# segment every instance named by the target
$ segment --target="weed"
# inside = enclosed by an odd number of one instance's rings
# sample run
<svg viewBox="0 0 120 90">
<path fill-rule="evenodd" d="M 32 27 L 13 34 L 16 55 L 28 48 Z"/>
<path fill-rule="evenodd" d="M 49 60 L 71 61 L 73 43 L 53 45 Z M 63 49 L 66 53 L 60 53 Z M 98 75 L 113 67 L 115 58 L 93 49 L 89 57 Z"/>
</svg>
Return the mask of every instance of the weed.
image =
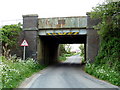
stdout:
<svg viewBox="0 0 120 90">
<path fill-rule="evenodd" d="M 101 66 L 97 66 L 94 64 L 86 64 L 85 71 L 90 74 L 95 76 L 95 77 L 99 78 L 103 80 L 106 80 L 115 85 L 116 85 L 120 86 L 120 71 L 115 71 L 115 69 L 113 68 L 108 67 L 106 64 Z"/>
<path fill-rule="evenodd" d="M 15 88 L 26 78 L 30 76 L 34 73 L 44 68 L 44 66 L 42 66 L 37 63 L 35 63 L 33 59 L 29 59 L 25 61 L 20 59 L 18 60 L 6 60 L 6 58 L 2 57 L 2 61 L 1 65 L 3 70 L 2 70 L 1 74 L 2 72 L 2 88 Z"/>
</svg>

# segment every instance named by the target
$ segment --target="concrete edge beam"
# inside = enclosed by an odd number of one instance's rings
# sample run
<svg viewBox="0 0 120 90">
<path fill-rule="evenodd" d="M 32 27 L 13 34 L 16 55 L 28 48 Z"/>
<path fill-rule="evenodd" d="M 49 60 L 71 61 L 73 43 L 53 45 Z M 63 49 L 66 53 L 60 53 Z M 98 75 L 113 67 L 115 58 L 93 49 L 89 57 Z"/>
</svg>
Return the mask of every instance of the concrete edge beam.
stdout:
<svg viewBox="0 0 120 90">
<path fill-rule="evenodd" d="M 38 30 L 38 28 L 34 27 L 32 28 L 23 28 L 23 30 Z"/>
<path fill-rule="evenodd" d="M 65 33 L 70 32 L 79 32 L 79 35 L 83 35 L 87 34 L 87 30 L 85 29 L 72 29 L 70 30 L 41 30 L 38 32 L 38 36 L 39 35 L 43 36 L 41 35 L 47 35 L 47 33 L 64 33 L 67 32 Z"/>
</svg>

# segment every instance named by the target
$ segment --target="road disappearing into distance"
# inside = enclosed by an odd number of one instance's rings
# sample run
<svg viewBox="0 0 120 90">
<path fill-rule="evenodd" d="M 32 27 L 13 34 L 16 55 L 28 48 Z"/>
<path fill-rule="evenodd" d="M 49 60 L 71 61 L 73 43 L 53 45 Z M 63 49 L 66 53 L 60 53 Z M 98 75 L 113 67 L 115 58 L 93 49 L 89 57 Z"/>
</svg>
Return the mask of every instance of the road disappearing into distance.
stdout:
<svg viewBox="0 0 120 90">
<path fill-rule="evenodd" d="M 97 79 L 92 76 L 89 75 L 82 70 L 82 67 L 80 63 L 81 63 L 81 59 L 79 55 L 75 55 L 75 56 L 68 57 L 66 61 L 53 66 L 49 66 L 49 67 L 43 70 L 39 73 L 39 77 L 36 78 L 38 79 L 36 79 L 30 84 L 28 88 L 114 88 L 118 88 L 118 87 L 104 81 L 100 80 Z M 111 89 L 113 90 L 115 89 Z"/>
</svg>

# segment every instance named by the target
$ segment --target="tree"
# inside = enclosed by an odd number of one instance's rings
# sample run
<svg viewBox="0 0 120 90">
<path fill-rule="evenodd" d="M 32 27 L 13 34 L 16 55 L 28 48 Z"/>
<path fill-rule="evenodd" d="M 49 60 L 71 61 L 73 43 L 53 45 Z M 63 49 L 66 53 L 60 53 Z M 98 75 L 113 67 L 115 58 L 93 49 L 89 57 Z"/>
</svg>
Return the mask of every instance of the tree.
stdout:
<svg viewBox="0 0 120 90">
<path fill-rule="evenodd" d="M 113 84 L 120 86 L 120 1 L 118 2 L 114 2 L 106 3 L 102 5 L 100 5 L 94 8 L 94 9 L 91 13 L 91 17 L 96 18 L 102 19 L 101 20 L 101 22 L 95 27 L 98 31 L 98 33 L 100 37 L 100 48 L 98 54 L 95 59 L 95 63 L 94 61 L 91 65 L 90 63 L 87 64 L 85 69 L 88 73 L 93 75 L 101 79 L 106 80 L 112 83 Z M 101 71 L 102 69 L 102 73 Z M 112 74 L 111 72 L 112 70 Z M 116 74 L 113 74 L 114 73 Z"/>
<path fill-rule="evenodd" d="M 120 31 L 119 33 L 120 27 L 119 29 L 120 25 L 120 1 L 118 2 L 106 3 L 102 5 L 96 6 L 98 7 L 93 8 L 93 11 L 91 13 L 91 17 L 94 18 L 100 18 L 101 20 L 101 21 L 95 28 L 99 30 L 98 33 L 101 37 L 105 38 L 109 36 L 111 36 L 120 37 Z"/>
<path fill-rule="evenodd" d="M 65 46 L 65 44 L 60 44 L 59 48 L 59 52 L 60 56 L 65 53 L 66 53 Z"/>
<path fill-rule="evenodd" d="M 1 35 L 1 40 L 0 40 L 2 43 L 3 55 L 8 58 L 10 57 L 10 52 L 12 48 L 12 47 L 17 45 L 17 40 L 20 33 L 22 30 L 20 22 L 19 24 L 10 25 L 6 25 L 4 26 L 0 29 Z"/>
<path fill-rule="evenodd" d="M 101 22 L 94 28 L 98 30 L 98 34 L 100 35 L 101 44 L 100 45 L 100 49 L 97 57 L 96 58 L 95 63 L 98 65 L 102 65 L 104 64 L 109 66 L 107 67 L 114 68 L 117 72 L 117 70 L 120 71 L 120 1 L 118 2 L 116 2 L 106 3 L 102 5 L 100 5 L 94 8 L 92 12 L 91 13 L 91 17 L 94 18 L 100 18 L 101 20 Z"/>
</svg>

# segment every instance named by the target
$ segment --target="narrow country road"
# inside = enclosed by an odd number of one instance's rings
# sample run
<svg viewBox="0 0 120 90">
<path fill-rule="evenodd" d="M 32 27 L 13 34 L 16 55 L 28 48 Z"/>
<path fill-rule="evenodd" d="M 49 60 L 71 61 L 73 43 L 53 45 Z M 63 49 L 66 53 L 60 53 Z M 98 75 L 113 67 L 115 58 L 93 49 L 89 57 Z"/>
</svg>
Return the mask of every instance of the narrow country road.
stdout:
<svg viewBox="0 0 120 90">
<path fill-rule="evenodd" d="M 29 88 L 117 88 L 117 86 L 115 86 L 101 80 L 99 80 L 89 75 L 82 70 L 80 63 L 81 61 L 79 55 L 74 55 L 76 56 L 72 56 L 68 58 L 67 59 L 64 63 L 59 64 L 55 66 L 51 66 L 48 68 L 42 71 L 37 79 L 32 82 L 33 83 L 29 85 Z"/>
</svg>

